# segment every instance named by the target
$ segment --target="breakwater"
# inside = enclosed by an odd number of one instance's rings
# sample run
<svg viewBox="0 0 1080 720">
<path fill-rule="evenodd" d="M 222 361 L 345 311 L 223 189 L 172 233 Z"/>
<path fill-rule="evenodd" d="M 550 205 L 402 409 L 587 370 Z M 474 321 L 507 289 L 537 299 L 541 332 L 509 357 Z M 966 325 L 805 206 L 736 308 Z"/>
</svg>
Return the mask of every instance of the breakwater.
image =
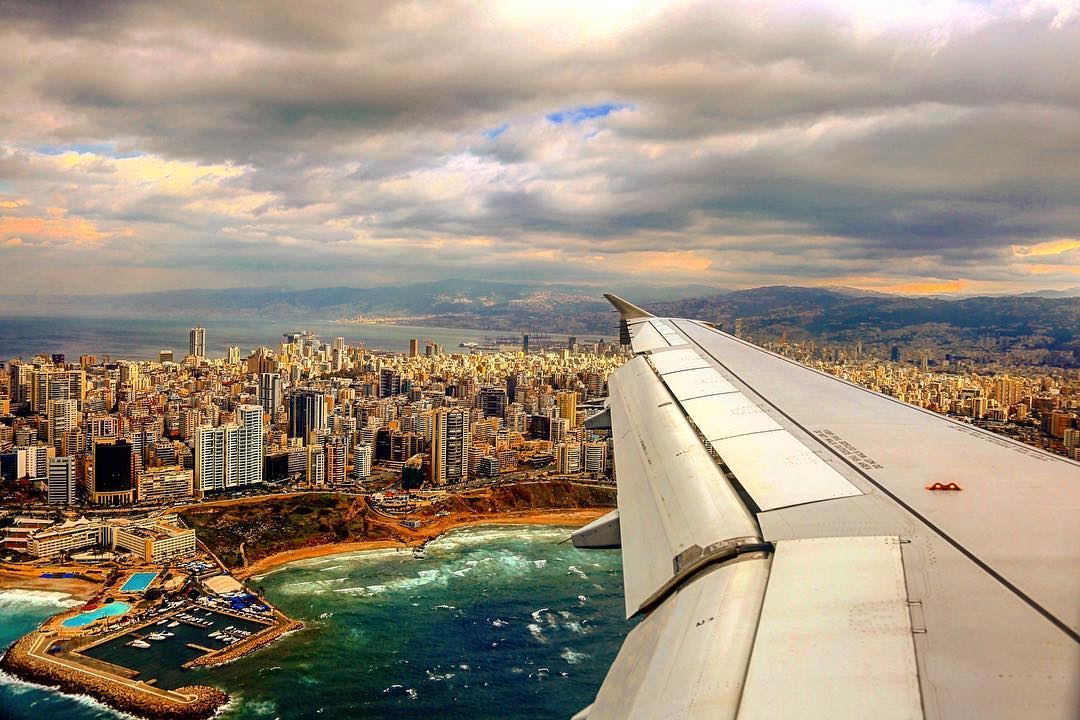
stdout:
<svg viewBox="0 0 1080 720">
<path fill-rule="evenodd" d="M 303 628 L 304 624 L 300 621 L 290 620 L 283 617 L 277 619 L 274 626 L 248 639 L 230 646 L 220 651 L 201 655 L 184 666 L 190 668 L 199 667 L 212 667 L 228 663 L 254 652 L 270 644 L 286 633 Z"/>
<path fill-rule="evenodd" d="M 226 693 L 218 689 L 205 686 L 185 686 L 169 692 L 135 681 L 81 668 L 73 662 L 46 655 L 50 641 L 35 631 L 16 641 L 0 659 L 0 668 L 23 680 L 55 687 L 72 694 L 86 694 L 119 710 L 154 720 L 204 720 L 214 715 L 230 699 Z"/>
</svg>

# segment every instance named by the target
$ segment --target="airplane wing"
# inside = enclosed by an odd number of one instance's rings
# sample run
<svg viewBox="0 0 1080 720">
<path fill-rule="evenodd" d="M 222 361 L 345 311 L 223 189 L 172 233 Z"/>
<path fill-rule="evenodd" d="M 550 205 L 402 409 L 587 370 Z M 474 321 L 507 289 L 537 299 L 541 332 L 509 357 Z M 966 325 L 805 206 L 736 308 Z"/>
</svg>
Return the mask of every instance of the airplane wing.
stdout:
<svg viewBox="0 0 1080 720">
<path fill-rule="evenodd" d="M 641 617 L 622 647 L 595 700 L 576 719 L 771 718 L 1075 718 L 1080 711 L 1080 465 L 834 378 L 693 320 L 657 318 L 619 298 L 607 296 L 621 315 L 622 336 L 636 356 L 609 378 L 609 406 L 589 426 L 610 427 L 614 440 L 619 509 L 573 535 L 577 547 L 622 547 L 626 617 Z"/>
</svg>

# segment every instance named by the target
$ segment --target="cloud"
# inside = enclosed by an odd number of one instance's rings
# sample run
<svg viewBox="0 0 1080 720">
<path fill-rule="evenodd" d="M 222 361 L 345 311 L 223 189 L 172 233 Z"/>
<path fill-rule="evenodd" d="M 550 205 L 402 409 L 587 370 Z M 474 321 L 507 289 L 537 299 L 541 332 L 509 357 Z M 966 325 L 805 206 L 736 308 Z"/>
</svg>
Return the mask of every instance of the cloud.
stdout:
<svg viewBox="0 0 1080 720">
<path fill-rule="evenodd" d="M 1070 238 L 1062 238 L 1060 239 L 1048 241 L 1029 246 L 1014 246 L 1013 251 L 1016 255 L 1024 257 L 1055 255 L 1059 255 L 1080 250 L 1080 239 Z"/>
<path fill-rule="evenodd" d="M 80 218 L 67 218 L 62 208 L 48 208 L 46 216 L 0 216 L 0 240 L 8 247 L 73 245 L 80 246 L 95 246 L 110 238 L 129 234 L 128 230 L 121 230 L 109 232 L 100 230 L 93 222 Z"/>
<path fill-rule="evenodd" d="M 1071 72 L 1080 42 L 1080 16 L 1075 2 L 764 2 L 474 4 L 464 3 L 293 3 L 8 2 L 0 5 L 0 221 L 8 225 L 2 259 L 20 268 L 11 290 L 31 292 L 61 275 L 77 290 L 97 289 L 78 263 L 123 267 L 116 290 L 152 281 L 184 287 L 209 276 L 231 284 L 370 284 L 465 275 L 608 283 L 656 271 L 666 282 L 691 281 L 731 287 L 772 283 L 927 288 L 927 292 L 1023 289 L 1074 284 L 1075 249 L 1062 245 L 1080 223 L 1080 80 Z M 62 207 L 60 218 L 30 210 Z"/>
</svg>

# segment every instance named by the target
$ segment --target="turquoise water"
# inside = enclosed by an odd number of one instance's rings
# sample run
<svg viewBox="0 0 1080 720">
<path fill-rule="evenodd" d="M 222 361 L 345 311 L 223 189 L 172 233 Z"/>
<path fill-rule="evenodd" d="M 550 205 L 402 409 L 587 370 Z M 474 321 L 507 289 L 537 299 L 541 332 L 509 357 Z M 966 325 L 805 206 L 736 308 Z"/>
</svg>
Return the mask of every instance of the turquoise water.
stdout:
<svg viewBox="0 0 1080 720">
<path fill-rule="evenodd" d="M 222 717 L 237 720 L 311 718 L 398 718 L 483 719 L 568 718 L 592 701 L 631 623 L 624 621 L 619 551 L 580 551 L 565 543 L 570 528 L 507 526 L 460 529 L 429 544 L 426 557 L 416 560 L 410 552 L 376 551 L 331 556 L 294 563 L 255 580 L 275 604 L 307 624 L 304 630 L 287 636 L 261 652 L 220 668 L 188 672 L 189 681 L 220 686 L 235 698 Z M 100 708 L 29 687 L 0 682 L 0 698 L 14 720 L 39 720 L 41 703 L 49 703 L 48 718 L 102 718 Z M 58 607 L 10 608 L 0 603 L 0 643 L 13 640 Z M 18 632 L 11 632 L 12 612 L 23 619 Z"/>
<path fill-rule="evenodd" d="M 121 592 L 142 592 L 151 584 L 158 574 L 157 572 L 140 572 L 132 575 L 124 584 L 120 589 Z"/>
<path fill-rule="evenodd" d="M 128 604 L 120 601 L 116 601 L 104 605 L 91 611 L 84 612 L 66 620 L 61 624 L 65 627 L 77 628 L 86 626 L 101 618 L 118 616 L 128 612 L 132 607 Z"/>
</svg>

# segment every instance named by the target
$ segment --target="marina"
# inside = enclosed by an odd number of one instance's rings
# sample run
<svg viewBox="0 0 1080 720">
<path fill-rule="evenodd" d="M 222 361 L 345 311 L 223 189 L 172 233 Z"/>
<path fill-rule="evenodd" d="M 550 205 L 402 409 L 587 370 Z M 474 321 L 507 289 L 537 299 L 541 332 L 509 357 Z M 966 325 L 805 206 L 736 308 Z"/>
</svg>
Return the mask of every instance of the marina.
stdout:
<svg viewBox="0 0 1080 720">
<path fill-rule="evenodd" d="M 125 632 L 79 649 L 72 653 L 135 671 L 137 679 L 147 682 L 153 679 L 156 687 L 172 690 L 191 683 L 191 675 L 188 669 L 189 663 L 202 656 L 222 650 L 273 627 L 272 623 L 241 618 L 228 614 L 205 610 L 200 606 L 176 612 L 160 626 L 155 623 Z"/>
</svg>

